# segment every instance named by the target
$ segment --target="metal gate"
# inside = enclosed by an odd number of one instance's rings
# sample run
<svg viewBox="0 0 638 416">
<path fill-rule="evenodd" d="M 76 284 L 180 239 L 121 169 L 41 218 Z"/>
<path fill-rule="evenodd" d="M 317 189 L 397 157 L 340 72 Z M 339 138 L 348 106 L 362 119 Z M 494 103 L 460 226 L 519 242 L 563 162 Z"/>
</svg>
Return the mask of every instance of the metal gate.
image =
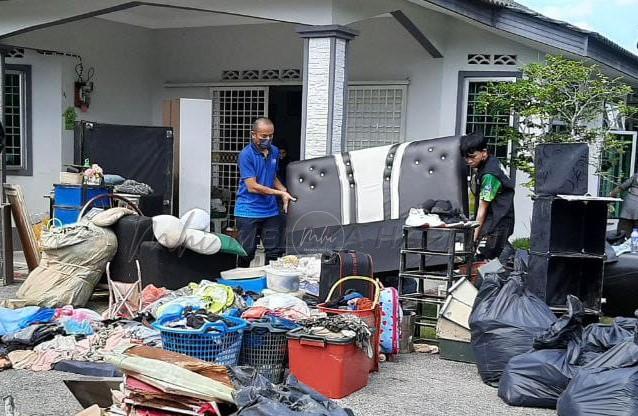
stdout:
<svg viewBox="0 0 638 416">
<path fill-rule="evenodd" d="M 222 197 L 228 211 L 223 219 L 229 224 L 234 223 L 233 215 L 239 181 L 238 155 L 241 151 L 250 141 L 250 131 L 252 123 L 256 118 L 268 116 L 268 86 L 263 87 L 217 87 L 211 88 L 210 93 L 212 101 L 212 176 L 213 196 Z"/>
</svg>

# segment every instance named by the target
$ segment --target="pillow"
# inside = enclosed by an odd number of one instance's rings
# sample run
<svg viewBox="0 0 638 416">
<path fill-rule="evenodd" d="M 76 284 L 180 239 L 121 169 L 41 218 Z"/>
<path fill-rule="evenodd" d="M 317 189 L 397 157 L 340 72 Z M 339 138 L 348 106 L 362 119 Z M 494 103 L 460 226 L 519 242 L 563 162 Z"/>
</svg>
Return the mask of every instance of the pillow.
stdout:
<svg viewBox="0 0 638 416">
<path fill-rule="evenodd" d="M 220 251 L 226 253 L 235 254 L 243 257 L 248 255 L 242 245 L 234 238 L 225 234 L 217 233 L 213 233 L 221 240 L 221 247 Z"/>
<path fill-rule="evenodd" d="M 153 217 L 153 232 L 155 237 L 160 244 L 166 248 L 173 249 L 181 246 L 186 238 L 183 226 L 178 218 L 170 215 L 160 215 Z"/>
<path fill-rule="evenodd" d="M 185 228 L 203 231 L 208 231 L 210 224 L 210 216 L 207 212 L 202 209 L 195 208 L 188 211 L 181 216 L 180 221 Z"/>
<path fill-rule="evenodd" d="M 94 216 L 90 221 L 95 225 L 101 227 L 108 227 L 116 223 L 123 217 L 128 215 L 132 215 L 137 214 L 132 210 L 125 207 L 114 207 L 99 213 Z"/>
<path fill-rule="evenodd" d="M 198 230 L 189 229 L 185 229 L 184 234 L 185 234 L 184 247 L 197 253 L 207 255 L 215 254 L 220 251 L 222 244 L 220 239 L 217 235 Z"/>
</svg>

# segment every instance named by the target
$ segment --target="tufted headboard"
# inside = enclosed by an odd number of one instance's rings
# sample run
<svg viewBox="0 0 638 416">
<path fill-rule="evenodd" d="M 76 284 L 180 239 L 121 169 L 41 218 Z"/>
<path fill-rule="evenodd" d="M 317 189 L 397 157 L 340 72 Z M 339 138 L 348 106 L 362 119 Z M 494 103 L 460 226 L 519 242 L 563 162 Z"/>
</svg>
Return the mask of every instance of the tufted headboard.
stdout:
<svg viewBox="0 0 638 416">
<path fill-rule="evenodd" d="M 398 270 L 401 228 L 410 208 L 420 205 L 428 199 L 450 200 L 455 207 L 467 209 L 467 169 L 459 151 L 460 136 L 453 136 L 372 148 L 291 163 L 288 167 L 287 178 L 289 192 L 298 199 L 289 208 L 287 224 L 287 252 L 292 253 L 305 253 L 344 248 L 367 252 L 373 256 L 376 271 Z"/>
</svg>

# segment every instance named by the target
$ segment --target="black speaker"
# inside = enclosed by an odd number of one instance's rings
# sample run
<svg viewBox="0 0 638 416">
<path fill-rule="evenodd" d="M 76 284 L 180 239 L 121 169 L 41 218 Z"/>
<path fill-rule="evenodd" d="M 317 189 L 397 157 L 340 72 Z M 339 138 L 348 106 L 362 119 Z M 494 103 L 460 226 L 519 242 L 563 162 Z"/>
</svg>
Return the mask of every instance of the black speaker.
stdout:
<svg viewBox="0 0 638 416">
<path fill-rule="evenodd" d="M 604 260 L 602 256 L 598 257 L 582 255 L 556 255 L 531 253 L 529 261 L 529 266 L 526 287 L 546 302 L 552 308 L 566 308 L 567 295 L 571 294 L 579 298 L 585 307 L 591 311 L 596 312 L 601 310 L 603 274 L 603 266 Z"/>
<path fill-rule="evenodd" d="M 605 244 L 607 220 L 607 202 L 592 200 L 572 201 L 551 197 L 535 197 L 533 209 L 531 231 L 531 251 L 537 253 L 579 253 L 597 255 L 605 255 Z"/>
<path fill-rule="evenodd" d="M 535 160 L 536 172 L 535 194 L 540 195 L 583 195 L 587 193 L 588 187 L 588 176 L 589 148 L 587 143 L 557 143 L 555 144 L 542 144 L 536 146 Z"/>
</svg>

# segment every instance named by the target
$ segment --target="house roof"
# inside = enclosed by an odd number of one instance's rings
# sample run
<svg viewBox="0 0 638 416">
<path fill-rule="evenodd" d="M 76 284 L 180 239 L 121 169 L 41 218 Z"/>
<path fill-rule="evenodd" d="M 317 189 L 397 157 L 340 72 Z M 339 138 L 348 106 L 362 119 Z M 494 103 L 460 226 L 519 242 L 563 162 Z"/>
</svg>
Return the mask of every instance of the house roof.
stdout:
<svg viewBox="0 0 638 416">
<path fill-rule="evenodd" d="M 634 84 L 638 84 L 638 55 L 622 47 L 599 33 L 583 29 L 566 22 L 547 17 L 513 0 L 409 0 L 418 3 L 428 3 L 470 20 L 503 32 L 522 37 L 535 42 L 575 55 L 588 58 L 624 75 Z"/>
<path fill-rule="evenodd" d="M 483 2 L 494 6 L 511 9 L 517 12 L 524 13 L 539 19 L 559 25 L 571 30 L 586 34 L 596 38 L 607 45 L 624 53 L 630 54 L 634 56 L 638 56 L 637 54 L 626 49 L 602 35 L 600 33 L 584 29 L 566 22 L 548 17 L 513 0 L 480 0 Z"/>
</svg>

